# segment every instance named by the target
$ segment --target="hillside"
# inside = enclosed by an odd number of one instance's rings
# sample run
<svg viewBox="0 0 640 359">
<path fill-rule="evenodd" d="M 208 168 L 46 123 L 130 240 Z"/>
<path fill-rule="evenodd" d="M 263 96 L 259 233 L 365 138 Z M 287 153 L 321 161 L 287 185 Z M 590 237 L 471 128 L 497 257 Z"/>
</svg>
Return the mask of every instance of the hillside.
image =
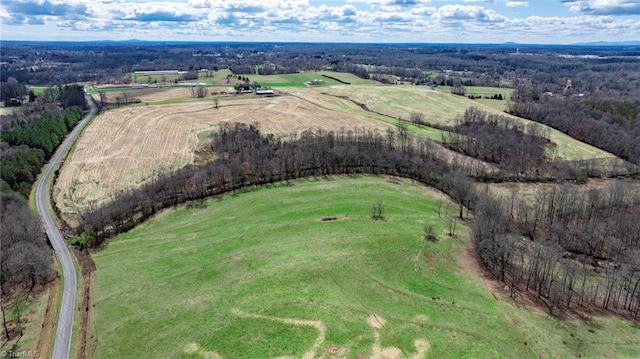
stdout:
<svg viewBox="0 0 640 359">
<path fill-rule="evenodd" d="M 374 177 L 341 177 L 328 180 L 310 180 L 260 189 L 208 201 L 205 205 L 167 211 L 136 229 L 117 237 L 93 256 L 96 263 L 94 299 L 96 350 L 89 350 L 95 358 L 152 357 L 196 358 L 317 357 L 402 357 L 402 353 L 414 358 L 577 357 L 631 357 L 639 355 L 640 333 L 625 321 L 595 317 L 590 323 L 554 320 L 537 311 L 514 306 L 505 294 L 487 291 L 492 283 L 478 277 L 467 255 L 468 229 L 463 223 L 455 223 L 456 237 L 447 236 L 451 223 L 447 218 L 455 209 L 441 194 L 401 179 Z M 385 221 L 375 221 L 368 216 L 372 202 L 383 201 Z M 432 224 L 439 239 L 436 243 L 423 240 L 423 226 Z"/>
</svg>

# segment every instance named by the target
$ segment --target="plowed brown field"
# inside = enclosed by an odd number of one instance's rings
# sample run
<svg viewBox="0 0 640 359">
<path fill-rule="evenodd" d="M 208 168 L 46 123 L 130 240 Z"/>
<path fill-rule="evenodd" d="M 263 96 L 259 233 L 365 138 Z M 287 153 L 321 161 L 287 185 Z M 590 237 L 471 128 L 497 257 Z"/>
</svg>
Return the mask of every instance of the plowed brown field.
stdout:
<svg viewBox="0 0 640 359">
<path fill-rule="evenodd" d="M 104 201 L 117 192 L 140 184 L 158 175 L 194 162 L 195 156 L 194 152 L 198 145 L 198 134 L 214 130 L 219 122 L 259 123 L 262 132 L 285 135 L 310 129 L 336 130 L 353 128 L 384 129 L 391 125 L 356 114 L 340 113 L 321 108 L 312 103 L 293 96 L 284 96 L 269 98 L 248 99 L 239 96 L 221 99 L 217 110 L 210 101 L 203 101 L 163 105 L 126 107 L 108 111 L 97 116 L 86 129 L 60 171 L 54 194 L 56 205 L 60 210 L 64 219 L 72 225 L 76 225 L 76 214 L 88 206 Z"/>
</svg>

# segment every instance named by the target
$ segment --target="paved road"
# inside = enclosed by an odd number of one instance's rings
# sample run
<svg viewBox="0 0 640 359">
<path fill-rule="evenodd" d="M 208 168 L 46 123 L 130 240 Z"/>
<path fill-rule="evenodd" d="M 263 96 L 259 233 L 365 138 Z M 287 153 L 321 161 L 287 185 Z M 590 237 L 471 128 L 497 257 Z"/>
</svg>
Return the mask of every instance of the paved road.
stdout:
<svg viewBox="0 0 640 359">
<path fill-rule="evenodd" d="M 72 256 L 62 235 L 48 212 L 49 192 L 46 186 L 60 162 L 63 155 L 70 147 L 83 128 L 97 112 L 97 107 L 87 94 L 87 100 L 92 109 L 74 129 L 59 148 L 50 161 L 46 171 L 36 189 L 36 206 L 46 232 L 53 247 L 56 255 L 61 265 L 64 283 L 63 292 L 54 347 L 52 355 L 52 359 L 62 359 L 69 358 L 70 354 L 73 324 L 76 302 L 76 274 Z"/>
</svg>

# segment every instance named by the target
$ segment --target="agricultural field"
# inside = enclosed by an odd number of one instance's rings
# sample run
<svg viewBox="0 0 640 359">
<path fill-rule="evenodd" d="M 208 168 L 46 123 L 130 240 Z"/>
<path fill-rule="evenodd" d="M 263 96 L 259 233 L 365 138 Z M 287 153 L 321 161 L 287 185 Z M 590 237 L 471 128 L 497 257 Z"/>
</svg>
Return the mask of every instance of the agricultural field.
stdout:
<svg viewBox="0 0 640 359">
<path fill-rule="evenodd" d="M 212 200 L 200 206 L 186 206 L 166 211 L 128 233 L 117 236 L 92 256 L 96 264 L 90 337 L 94 338 L 88 350 L 94 358 L 153 357 L 176 358 L 429 358 L 532 358 L 601 357 L 630 358 L 640 356 L 640 333 L 629 321 L 595 316 L 587 323 L 577 320 L 559 321 L 534 308 L 518 306 L 489 280 L 481 277 L 467 251 L 469 228 L 456 221 L 456 236 L 449 236 L 453 205 L 442 194 L 402 179 L 363 176 L 300 181 L 257 189 Z M 368 215 L 372 202 L 383 201 L 385 220 L 375 221 Z M 433 242 L 423 240 L 423 226 L 432 224 L 439 241 Z"/>
<path fill-rule="evenodd" d="M 15 107 L 0 107 L 0 115 L 9 115 L 14 113 L 17 108 Z"/>
<path fill-rule="evenodd" d="M 125 90 L 132 101 L 133 100 L 140 100 L 143 105 L 150 104 L 166 104 L 184 102 L 189 102 L 197 100 L 191 97 L 192 93 L 192 88 L 188 86 L 172 86 L 168 87 Z M 116 97 L 123 97 L 123 90 L 119 88 L 119 90 L 106 93 L 106 102 L 111 103 L 116 103 Z M 230 93 L 235 93 L 235 90 L 231 87 L 214 87 L 208 89 L 209 94 L 216 93 L 221 93 L 225 94 Z M 96 102 L 100 101 L 99 95 L 96 93 L 92 95 Z M 203 101 L 208 100 L 212 103 L 212 98 L 206 98 L 200 99 L 196 99 Z"/>
<path fill-rule="evenodd" d="M 474 101 L 499 111 L 507 111 L 507 100 L 510 100 L 514 89 L 507 88 L 472 86 L 465 86 L 465 95 L 482 96 L 483 98 L 474 100 Z M 451 86 L 438 86 L 437 90 L 441 92 L 451 94 Z M 496 95 L 497 94 L 501 94 L 504 100 L 485 99 L 484 97 Z"/>
<path fill-rule="evenodd" d="M 255 81 L 259 83 L 263 86 L 276 87 L 306 87 L 305 82 L 309 82 L 315 80 L 323 80 L 319 85 L 310 85 L 310 87 L 322 87 L 336 85 L 341 85 L 341 83 L 332 79 L 322 76 L 324 75 L 336 78 L 354 85 L 358 85 L 375 84 L 375 81 L 363 79 L 351 74 L 325 71 L 321 71 L 317 72 L 306 72 L 291 74 L 271 75 L 241 74 L 241 76 L 248 77 L 251 82 Z"/>
<path fill-rule="evenodd" d="M 258 123 L 264 133 L 287 135 L 311 129 L 337 130 L 359 128 L 377 129 L 383 131 L 392 125 L 357 114 L 337 114 L 295 97 L 286 95 L 269 98 L 246 98 L 239 96 L 221 98 L 217 110 L 210 99 L 189 102 L 158 105 L 124 107 L 107 111 L 96 117 L 86 129 L 62 167 L 54 192 L 54 199 L 63 216 L 72 226 L 75 222 L 75 214 L 86 206 L 104 201 L 116 192 L 138 185 L 160 173 L 164 173 L 194 162 L 199 142 L 221 122 Z M 156 100 L 164 99 L 165 94 L 161 91 Z"/>
<path fill-rule="evenodd" d="M 472 106 L 476 106 L 489 112 L 496 113 L 512 118 L 525 124 L 531 122 L 526 120 L 498 111 L 462 96 L 458 96 L 418 86 L 406 86 L 386 85 L 382 86 L 333 86 L 322 90 L 325 94 L 350 100 L 360 104 L 364 104 L 369 110 L 383 114 L 393 118 L 409 119 L 413 112 L 423 113 L 426 122 L 442 125 L 453 125 L 456 117 L 462 115 L 466 109 Z M 551 141 L 556 145 L 551 155 L 565 160 L 578 160 L 598 158 L 613 158 L 611 154 L 587 144 L 576 140 L 571 137 L 549 127 Z"/>
</svg>

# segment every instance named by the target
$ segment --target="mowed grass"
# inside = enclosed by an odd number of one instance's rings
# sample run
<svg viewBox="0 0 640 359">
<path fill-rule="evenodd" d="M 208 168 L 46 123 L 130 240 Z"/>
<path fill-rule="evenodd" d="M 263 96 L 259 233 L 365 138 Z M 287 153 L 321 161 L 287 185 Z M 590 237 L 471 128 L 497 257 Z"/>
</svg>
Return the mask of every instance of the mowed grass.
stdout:
<svg viewBox="0 0 640 359">
<path fill-rule="evenodd" d="M 484 97 L 480 99 L 474 99 L 474 101 L 499 111 L 506 111 L 508 100 L 510 100 L 514 89 L 499 87 L 468 86 L 465 86 L 465 91 L 466 95 L 480 96 Z M 451 93 L 451 86 L 438 86 L 437 90 L 444 93 Z M 484 98 L 485 97 L 490 97 L 497 94 L 501 94 L 504 100 L 497 100 Z"/>
<path fill-rule="evenodd" d="M 306 87 L 305 83 L 315 80 L 323 80 L 319 85 L 312 85 L 309 87 L 319 87 L 335 85 L 341 85 L 342 83 L 332 79 L 322 76 L 324 75 L 332 77 L 348 83 L 356 85 L 375 84 L 375 81 L 362 79 L 352 74 L 326 71 L 319 71 L 317 72 L 308 72 L 289 74 L 269 75 L 243 74 L 240 76 L 248 77 L 251 82 L 255 81 L 259 83 L 263 86 L 276 87 Z"/>
<path fill-rule="evenodd" d="M 358 103 L 366 105 L 368 109 L 395 118 L 409 119 L 412 113 L 417 112 L 423 114 L 428 123 L 443 125 L 455 125 L 455 119 L 463 114 L 466 109 L 475 106 L 489 112 L 509 117 L 524 124 L 530 123 L 531 121 L 507 114 L 499 110 L 463 96 L 459 96 L 419 86 L 402 86 L 387 85 L 383 86 L 332 86 L 322 90 L 329 95 L 349 99 Z M 550 139 L 556 146 L 550 156 L 564 160 L 581 160 L 599 158 L 613 158 L 612 154 L 577 140 L 559 131 L 547 126 L 540 125 L 549 129 Z"/>
<path fill-rule="evenodd" d="M 266 358 L 285 356 L 315 358 L 337 353 L 349 358 L 373 356 L 392 346 L 386 353 L 431 358 L 522 358 L 590 356 L 639 357 L 640 332 L 625 321 L 607 318 L 594 320 L 593 327 L 571 322 L 565 323 L 493 298 L 473 272 L 461 266 L 468 243 L 468 228 L 458 222 L 456 238 L 447 237 L 447 221 L 437 217 L 438 203 L 443 202 L 442 214 L 456 212 L 442 195 L 407 181 L 374 177 L 339 177 L 328 180 L 308 180 L 267 187 L 210 201 L 203 207 L 184 207 L 164 213 L 128 233 L 116 237 L 93 256 L 96 264 L 94 295 L 97 349 L 91 353 L 96 358 Z M 368 217 L 372 202 L 383 200 L 385 221 L 375 221 Z M 432 224 L 441 241 L 433 243 L 422 240 L 422 229 L 425 224 Z M 324 216 L 336 216 L 336 221 L 321 221 Z"/>
</svg>

